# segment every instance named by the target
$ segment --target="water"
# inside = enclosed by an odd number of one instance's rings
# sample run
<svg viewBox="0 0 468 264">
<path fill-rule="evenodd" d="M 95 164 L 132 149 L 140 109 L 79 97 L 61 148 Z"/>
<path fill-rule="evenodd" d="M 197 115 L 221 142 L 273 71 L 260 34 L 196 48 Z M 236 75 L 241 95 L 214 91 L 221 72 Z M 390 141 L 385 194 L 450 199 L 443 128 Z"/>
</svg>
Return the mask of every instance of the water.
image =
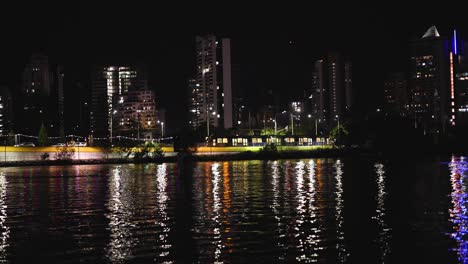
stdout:
<svg viewBox="0 0 468 264">
<path fill-rule="evenodd" d="M 387 161 L 379 161 L 364 159 L 319 159 L 259 161 L 203 162 L 191 164 L 106 165 L 6 168 L 0 168 L 0 263 L 39 263 L 43 261 L 55 263 L 339 263 L 468 263 L 467 231 L 468 227 L 467 208 L 468 164 L 462 157 Z"/>
</svg>

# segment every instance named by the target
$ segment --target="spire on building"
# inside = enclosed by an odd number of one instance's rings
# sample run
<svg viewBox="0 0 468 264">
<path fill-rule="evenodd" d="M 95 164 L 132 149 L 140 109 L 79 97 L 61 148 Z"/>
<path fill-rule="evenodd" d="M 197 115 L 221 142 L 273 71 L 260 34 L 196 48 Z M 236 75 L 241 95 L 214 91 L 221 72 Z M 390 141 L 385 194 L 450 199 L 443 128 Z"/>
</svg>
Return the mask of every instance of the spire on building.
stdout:
<svg viewBox="0 0 468 264">
<path fill-rule="evenodd" d="M 440 37 L 440 35 L 435 25 L 434 25 L 430 27 L 422 37 L 422 38 L 439 37 Z"/>
</svg>

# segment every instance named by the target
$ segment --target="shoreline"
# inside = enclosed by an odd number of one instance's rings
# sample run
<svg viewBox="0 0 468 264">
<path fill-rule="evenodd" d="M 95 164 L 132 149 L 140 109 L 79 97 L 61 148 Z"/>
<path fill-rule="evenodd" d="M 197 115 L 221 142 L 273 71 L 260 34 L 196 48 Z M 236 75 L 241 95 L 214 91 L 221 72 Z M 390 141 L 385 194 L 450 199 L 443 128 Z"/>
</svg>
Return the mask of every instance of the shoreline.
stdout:
<svg viewBox="0 0 468 264">
<path fill-rule="evenodd" d="M 216 161 L 239 160 L 270 160 L 283 159 L 306 158 L 333 158 L 343 156 L 349 154 L 346 150 L 340 149 L 317 149 L 319 150 L 307 151 L 281 151 L 264 153 L 266 152 L 250 152 L 250 151 L 235 153 L 213 154 L 201 154 L 197 155 L 180 153 L 175 156 L 166 156 L 161 158 L 151 159 L 114 158 L 100 159 L 82 159 L 60 160 L 37 160 L 15 161 L 0 162 L 0 167 L 13 167 L 36 166 L 49 166 L 72 165 L 114 164 L 128 164 L 155 163 L 176 162 L 186 160 L 197 162 L 200 161 Z"/>
<path fill-rule="evenodd" d="M 98 159 L 82 159 L 60 160 L 37 160 L 15 161 L 0 162 L 0 167 L 47 166 L 82 165 L 117 164 L 134 164 L 155 163 L 178 162 L 188 160 L 193 162 L 216 161 L 222 161 L 257 160 L 299 159 L 316 158 L 331 158 L 348 157 L 352 156 L 368 158 L 393 159 L 405 159 L 409 157 L 416 158 L 435 156 L 449 156 L 453 155 L 462 156 L 466 154 L 461 154 L 456 151 L 451 152 L 447 151 L 438 152 L 436 151 L 427 152 L 413 151 L 407 151 L 400 153 L 389 152 L 385 153 L 366 149 L 361 149 L 331 148 L 329 149 L 318 149 L 310 151 L 288 151 L 266 152 L 250 152 L 250 151 L 234 153 L 214 154 L 207 154 L 195 155 L 187 153 L 180 153 L 175 156 L 166 156 L 161 158 L 151 159 L 116 158 Z"/>
</svg>

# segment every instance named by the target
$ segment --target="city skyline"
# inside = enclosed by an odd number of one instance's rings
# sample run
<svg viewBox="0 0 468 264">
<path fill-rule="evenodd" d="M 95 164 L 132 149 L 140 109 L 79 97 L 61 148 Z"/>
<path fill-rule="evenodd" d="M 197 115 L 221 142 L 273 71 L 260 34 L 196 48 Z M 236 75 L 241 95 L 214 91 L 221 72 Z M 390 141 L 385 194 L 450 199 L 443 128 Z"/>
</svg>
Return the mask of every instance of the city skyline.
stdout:
<svg viewBox="0 0 468 264">
<path fill-rule="evenodd" d="M 436 25 L 441 35 L 447 35 L 456 27 L 462 39 L 468 32 L 457 11 L 444 12 L 444 8 L 433 8 L 429 6 L 420 6 L 417 13 L 411 6 L 402 11 L 397 4 L 382 8 L 358 3 L 350 6 L 349 13 L 344 5 L 337 9 L 327 4 L 317 5 L 315 10 L 325 11 L 308 13 L 304 10 L 272 7 L 261 12 L 259 6 L 245 9 L 241 6 L 233 7 L 230 13 L 214 12 L 214 24 L 207 18 L 199 18 L 198 23 L 183 23 L 184 19 L 194 19 L 198 9 L 180 11 L 169 7 L 167 13 L 144 11 L 132 4 L 126 9 L 109 7 L 113 12 L 100 12 L 108 8 L 102 5 L 88 6 L 81 4 L 74 8 L 55 11 L 39 5 L 36 11 L 13 12 L 4 16 L 5 22 L 10 18 L 17 23 L 18 31 L 6 31 L 7 36 L 14 41 L 3 50 L 4 61 L 1 66 L 0 84 L 14 90 L 18 88 L 22 71 L 32 53 L 38 51 L 48 56 L 51 62 L 64 64 L 66 89 L 71 90 L 79 81 L 82 87 L 89 89 L 90 71 L 94 65 L 118 65 L 136 62 L 148 65 L 151 88 L 161 100 L 161 106 L 167 109 L 169 127 L 180 127 L 186 116 L 187 106 L 177 97 L 187 89 L 187 81 L 192 77 L 195 66 L 195 35 L 209 33 L 230 38 L 234 47 L 232 63 L 240 68 L 242 89 L 245 96 L 254 102 L 269 90 L 275 91 L 284 100 L 283 105 L 299 96 L 312 85 L 311 73 L 314 67 L 314 62 L 330 51 L 337 51 L 349 56 L 353 62 L 353 85 L 362 96 L 356 99 L 357 110 L 367 111 L 376 107 L 375 99 L 381 98 L 384 77 L 387 72 L 406 71 L 409 40 L 420 37 L 429 26 Z M 121 38 L 115 37 L 120 30 L 141 37 L 138 42 L 129 37 Z M 33 30 L 25 34 L 17 34 L 28 28 L 35 21 L 41 30 Z M 126 14 L 128 18 L 119 23 L 119 27 L 112 26 L 118 18 Z M 379 68 L 371 66 L 377 55 L 379 59 Z M 346 23 L 331 23 L 334 17 Z M 234 19 L 242 10 L 243 20 Z M 173 21 L 169 26 L 163 26 L 163 21 Z M 209 7 L 219 12 L 223 8 Z M 138 9 L 139 15 L 133 14 Z"/>
</svg>

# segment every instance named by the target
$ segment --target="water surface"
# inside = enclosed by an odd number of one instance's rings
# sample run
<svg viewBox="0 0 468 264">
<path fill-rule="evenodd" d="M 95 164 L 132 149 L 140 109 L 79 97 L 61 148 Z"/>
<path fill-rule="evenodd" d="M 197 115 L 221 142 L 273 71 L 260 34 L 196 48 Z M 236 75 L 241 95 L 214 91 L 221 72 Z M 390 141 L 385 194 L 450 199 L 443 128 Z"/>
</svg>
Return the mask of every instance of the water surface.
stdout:
<svg viewBox="0 0 468 264">
<path fill-rule="evenodd" d="M 190 164 L 88 165 L 18 168 L 0 168 L 0 262 L 36 262 L 41 261 L 69 263 L 312 263 L 467 263 L 467 164 L 463 157 L 385 161 L 352 158 L 344 159 L 317 159 L 261 161 L 202 162 Z"/>
</svg>

